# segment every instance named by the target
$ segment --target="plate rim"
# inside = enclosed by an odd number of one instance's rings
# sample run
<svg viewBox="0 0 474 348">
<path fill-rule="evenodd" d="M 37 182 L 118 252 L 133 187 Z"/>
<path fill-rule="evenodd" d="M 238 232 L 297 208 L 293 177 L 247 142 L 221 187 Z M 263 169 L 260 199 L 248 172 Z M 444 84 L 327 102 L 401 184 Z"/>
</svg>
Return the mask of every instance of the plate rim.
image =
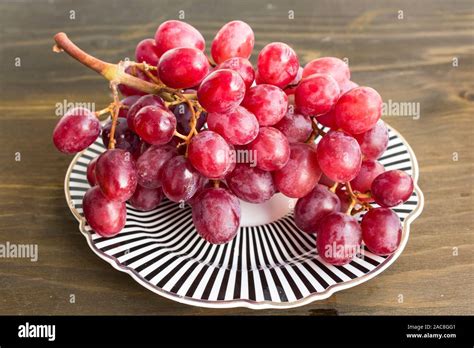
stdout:
<svg viewBox="0 0 474 348">
<path fill-rule="evenodd" d="M 322 292 L 314 293 L 295 301 L 288 302 L 258 301 L 238 299 L 228 300 L 200 300 L 174 294 L 151 284 L 133 270 L 123 265 L 115 258 L 102 252 L 93 244 L 91 235 L 85 228 L 85 220 L 74 207 L 69 190 L 69 181 L 72 170 L 77 161 L 87 149 L 76 154 L 71 161 L 67 170 L 64 181 L 64 188 L 67 204 L 73 215 L 79 223 L 79 229 L 85 238 L 92 251 L 100 258 L 108 263 L 117 270 L 125 273 L 132 277 L 137 283 L 149 290 L 161 296 L 176 302 L 199 307 L 218 309 L 231 308 L 268 309 L 288 309 L 303 306 L 313 302 L 326 299 L 333 295 L 334 293 L 357 286 L 373 278 L 387 269 L 402 253 L 409 239 L 410 225 L 421 213 L 424 207 L 424 196 L 418 184 L 419 174 L 419 168 L 417 159 L 413 150 L 407 141 L 399 132 L 384 121 L 388 128 L 399 137 L 402 142 L 407 148 L 408 153 L 413 164 L 412 173 L 414 184 L 414 190 L 417 194 L 418 198 L 418 204 L 414 210 L 406 217 L 402 224 L 402 237 L 400 245 L 396 252 L 385 259 L 382 266 L 376 268 L 362 276 L 350 280 L 342 283 L 338 283 L 331 285 Z"/>
</svg>

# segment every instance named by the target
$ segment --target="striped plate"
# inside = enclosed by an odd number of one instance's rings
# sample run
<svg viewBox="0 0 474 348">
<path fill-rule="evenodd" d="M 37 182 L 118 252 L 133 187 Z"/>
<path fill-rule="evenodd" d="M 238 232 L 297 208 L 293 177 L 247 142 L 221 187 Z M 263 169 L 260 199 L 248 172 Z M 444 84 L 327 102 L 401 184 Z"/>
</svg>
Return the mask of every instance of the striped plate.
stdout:
<svg viewBox="0 0 474 348">
<path fill-rule="evenodd" d="M 270 308 L 290 308 L 327 298 L 337 291 L 355 286 L 372 278 L 384 270 L 398 258 L 407 243 L 410 223 L 421 213 L 423 206 L 423 194 L 417 185 L 418 175 L 418 165 L 412 149 L 398 132 L 389 127 L 390 139 L 388 149 L 380 160 L 387 170 L 400 169 L 412 175 L 415 182 L 415 192 L 406 203 L 394 209 L 401 219 L 403 227 L 402 242 L 397 252 L 387 258 L 372 254 L 366 249 L 347 266 L 333 266 L 320 259 L 315 250 L 315 238 L 298 230 L 294 223 L 290 211 L 279 218 L 260 225 L 244 224 L 234 240 L 224 245 L 212 245 L 200 238 L 193 227 L 190 207 L 183 207 L 166 200 L 155 210 L 150 212 L 140 212 L 127 205 L 127 222 L 123 231 L 113 238 L 105 239 L 93 232 L 85 222 L 82 213 L 82 198 L 89 186 L 86 179 L 86 166 L 91 159 L 103 152 L 104 148 L 100 140 L 74 158 L 70 165 L 65 180 L 65 193 L 70 209 L 80 223 L 80 229 L 92 250 L 115 268 L 128 274 L 146 288 L 169 299 L 196 306 L 217 308 L 246 307 L 255 309 Z M 258 215 L 258 206 L 253 206 L 253 215 Z"/>
</svg>

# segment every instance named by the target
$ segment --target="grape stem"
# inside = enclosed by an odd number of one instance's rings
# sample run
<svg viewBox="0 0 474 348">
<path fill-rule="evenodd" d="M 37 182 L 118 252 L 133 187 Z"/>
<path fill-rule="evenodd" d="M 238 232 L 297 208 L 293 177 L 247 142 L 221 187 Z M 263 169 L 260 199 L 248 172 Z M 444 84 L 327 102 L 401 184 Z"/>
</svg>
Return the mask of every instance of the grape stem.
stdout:
<svg viewBox="0 0 474 348">
<path fill-rule="evenodd" d="M 61 32 L 54 35 L 55 45 L 53 48 L 53 52 L 65 52 L 84 65 L 95 71 L 103 76 L 111 82 L 111 87 L 114 93 L 114 101 L 113 105 L 114 114 L 118 115 L 118 111 L 120 107 L 120 103 L 116 94 L 117 86 L 123 84 L 149 94 L 154 94 L 158 95 L 168 102 L 173 103 L 177 101 L 186 102 L 189 107 L 192 114 L 190 122 L 190 131 L 187 136 L 179 137 L 185 140 L 187 146 L 192 138 L 197 133 L 196 128 L 197 120 L 195 105 L 201 113 L 204 109 L 199 104 L 195 95 L 189 94 L 183 94 L 181 91 L 167 87 L 158 78 L 149 72 L 156 69 L 145 62 L 141 63 L 131 62 L 120 62 L 116 64 L 105 62 L 85 52 L 72 42 L 65 33 Z M 125 70 L 130 64 L 144 71 L 153 83 L 138 78 L 125 72 Z M 112 140 L 115 128 L 112 124 L 111 133 Z M 114 146 L 114 141 L 110 141 L 111 146 Z"/>
<path fill-rule="evenodd" d="M 117 84 L 112 81 L 110 84 L 110 88 L 112 89 L 113 97 L 114 97 L 113 108 L 112 119 L 111 130 L 109 136 L 109 143 L 108 148 L 110 149 L 114 149 L 116 141 L 114 136 L 119 112 L 120 111 L 121 103 L 119 99 L 118 93 Z"/>
<path fill-rule="evenodd" d="M 352 189 L 350 182 L 346 182 L 345 185 L 346 189 L 349 194 L 351 199 L 351 203 L 346 213 L 350 215 L 352 212 L 356 204 L 358 204 L 362 207 L 356 212 L 360 212 L 364 210 L 368 210 L 372 209 L 372 206 L 367 202 L 361 201 L 360 198 L 367 198 L 371 197 L 369 193 L 369 195 L 365 194 L 356 194 Z"/>
<path fill-rule="evenodd" d="M 308 144 L 314 143 L 315 140 L 318 136 L 320 131 L 317 125 L 317 123 L 316 118 L 312 118 L 312 131 L 307 141 L 305 142 Z"/>
<path fill-rule="evenodd" d="M 330 189 L 329 189 L 331 192 L 335 193 L 336 190 L 339 184 L 338 182 L 335 182 L 333 186 L 332 185 Z"/>
</svg>

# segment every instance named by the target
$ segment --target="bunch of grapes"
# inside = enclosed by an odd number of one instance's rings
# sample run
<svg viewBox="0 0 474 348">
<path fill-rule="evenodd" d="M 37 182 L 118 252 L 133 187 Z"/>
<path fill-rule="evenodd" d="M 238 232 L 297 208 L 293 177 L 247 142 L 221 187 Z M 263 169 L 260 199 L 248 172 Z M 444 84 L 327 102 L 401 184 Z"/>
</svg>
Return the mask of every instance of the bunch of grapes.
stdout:
<svg viewBox="0 0 474 348">
<path fill-rule="evenodd" d="M 284 43 L 274 42 L 265 46 L 258 55 L 256 68 L 249 61 L 254 45 L 254 34 L 249 25 L 241 21 L 230 21 L 219 30 L 211 44 L 211 59 L 205 55 L 205 39 L 195 28 L 183 22 L 172 20 L 159 25 L 154 38 L 141 41 L 136 48 L 136 61 L 123 65 L 108 64 L 107 73 L 99 71 L 111 80 L 115 98 L 108 108 L 95 113 L 83 108 L 71 109 L 61 119 L 54 130 L 53 139 L 59 151 L 70 154 L 85 150 L 100 134 L 107 150 L 89 163 L 86 176 L 91 186 L 83 198 L 84 218 L 98 234 L 107 238 L 122 231 L 126 221 L 126 202 L 136 209 L 146 211 L 155 209 L 165 197 L 173 202 L 190 204 L 196 231 L 209 242 L 216 244 L 227 243 L 237 235 L 241 219 L 240 200 L 256 204 L 265 202 L 278 192 L 297 200 L 294 212 L 295 223 L 302 231 L 317 235 L 317 248 L 320 256 L 330 264 L 340 265 L 350 262 L 354 254 L 343 252 L 360 246 L 362 242 L 376 255 L 392 254 L 400 244 L 402 229 L 398 217 L 390 208 L 405 202 L 413 192 L 413 178 L 400 170 L 387 171 L 377 160 L 387 148 L 389 131 L 381 119 L 382 99 L 375 89 L 359 86 L 351 80 L 348 65 L 338 58 L 326 57 L 315 59 L 302 67 L 294 50 Z M 248 153 L 255 163 L 236 162 L 236 153 Z M 113 114 L 103 128 L 97 117 L 107 113 Z M 63 42 L 63 48 L 80 61 L 82 56 Z M 366 211 L 360 224 L 355 216 Z M 111 67 L 124 70 L 113 76 Z M 81 59 L 86 66 L 93 59 Z M 100 71 L 98 63 L 90 67 Z M 118 90 L 124 96 L 119 101 Z"/>
</svg>

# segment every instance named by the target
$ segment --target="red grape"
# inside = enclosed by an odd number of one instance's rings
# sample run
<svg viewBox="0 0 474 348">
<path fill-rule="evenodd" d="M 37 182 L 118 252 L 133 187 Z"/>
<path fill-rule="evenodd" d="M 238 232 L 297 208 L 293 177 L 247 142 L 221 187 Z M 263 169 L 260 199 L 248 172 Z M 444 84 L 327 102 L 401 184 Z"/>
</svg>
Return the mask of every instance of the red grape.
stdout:
<svg viewBox="0 0 474 348">
<path fill-rule="evenodd" d="M 235 71 L 240 75 L 243 80 L 248 90 L 250 88 L 255 78 L 255 73 L 251 63 L 247 59 L 239 57 L 233 57 L 235 58 L 230 58 L 219 64 L 214 70 L 225 69 L 229 69 Z"/>
<path fill-rule="evenodd" d="M 126 206 L 124 202 L 112 201 L 106 197 L 98 186 L 94 186 L 87 191 L 83 199 L 83 208 L 84 216 L 87 222 L 95 232 L 104 237 L 110 237 L 115 235 L 121 231 L 125 225 L 126 221 Z"/>
<path fill-rule="evenodd" d="M 192 113 L 187 102 L 185 102 L 175 106 L 173 109 L 173 112 L 177 120 L 177 131 L 183 134 L 189 134 L 191 130 L 190 124 Z M 196 123 L 196 130 L 200 131 L 206 122 L 207 118 L 207 112 L 204 111 L 200 113 Z"/>
<path fill-rule="evenodd" d="M 208 112 L 224 113 L 236 108 L 242 101 L 245 95 L 245 84 L 239 73 L 228 69 L 220 69 L 222 70 L 217 70 L 208 75 L 201 84 L 197 93 L 198 99 L 202 107 Z"/>
<path fill-rule="evenodd" d="M 97 162 L 95 171 L 97 181 L 101 189 L 107 198 L 111 200 L 124 202 L 132 196 L 137 186 L 137 174 L 135 162 L 130 153 L 122 149 L 111 149 L 101 154 Z"/>
<path fill-rule="evenodd" d="M 209 113 L 207 119 L 208 128 L 213 131 L 221 135 L 228 142 L 235 145 L 244 145 L 249 143 L 255 139 L 258 134 L 259 126 L 256 116 L 239 105 L 236 109 L 226 113 Z"/>
<path fill-rule="evenodd" d="M 262 84 L 253 87 L 248 90 L 242 103 L 244 107 L 255 115 L 258 121 L 261 126 L 268 126 L 276 124 L 285 116 L 288 106 L 288 97 L 282 90 L 274 86 L 266 84 Z"/>
<path fill-rule="evenodd" d="M 126 73 L 142 80 L 146 81 L 150 81 L 149 77 L 141 70 L 137 67 L 133 65 L 129 65 L 125 70 L 125 74 Z M 124 84 L 119 84 L 118 87 L 119 91 L 125 96 L 141 95 L 145 95 L 146 93 L 141 91 L 137 89 Z"/>
<path fill-rule="evenodd" d="M 340 59 L 333 57 L 322 57 L 311 61 L 304 67 L 303 74 L 303 78 L 307 77 L 316 73 L 319 74 L 325 74 L 330 75 L 336 80 L 341 90 L 343 87 L 350 79 L 350 71 L 348 66 L 345 62 Z"/>
<path fill-rule="evenodd" d="M 135 52 L 136 61 L 140 63 L 145 62 L 150 65 L 157 66 L 159 59 L 158 51 L 154 39 L 143 39 L 137 46 Z"/>
<path fill-rule="evenodd" d="M 250 26 L 244 22 L 235 20 L 227 23 L 219 30 L 214 39 L 211 46 L 211 54 L 215 62 L 218 64 L 230 58 L 239 57 L 247 59 L 250 57 L 254 46 L 254 34 Z"/>
<path fill-rule="evenodd" d="M 188 159 L 183 156 L 175 156 L 166 162 L 161 178 L 162 180 L 162 190 L 166 197 L 172 201 L 177 202 L 184 202 L 190 199 L 194 195 L 201 184 L 201 179 L 199 174 L 190 163 Z"/>
<path fill-rule="evenodd" d="M 385 151 L 388 145 L 389 139 L 388 129 L 385 124 L 382 120 L 378 120 L 374 127 L 364 133 L 358 134 L 354 136 L 360 145 L 361 151 L 365 158 L 371 160 L 375 160 L 379 158 Z"/>
<path fill-rule="evenodd" d="M 299 67 L 300 67 L 297 55 L 291 47 L 281 42 L 274 42 L 265 46 L 260 52 L 258 56 L 257 64 L 259 75 L 259 77 L 263 83 L 274 85 L 281 88 L 284 87 L 294 80 L 297 75 Z"/>
<path fill-rule="evenodd" d="M 237 234 L 240 223 L 240 203 L 238 199 L 228 191 L 222 188 L 209 188 L 201 192 L 192 207 L 192 215 L 194 224 L 199 234 L 207 241 L 213 244 L 221 244 L 226 243 L 233 239 Z"/>
<path fill-rule="evenodd" d="M 257 167 L 266 171 L 271 171 L 283 168 L 289 160 L 290 156 L 290 146 L 287 138 L 278 129 L 271 127 L 261 127 L 258 136 L 253 142 L 248 145 L 249 151 L 254 151 L 257 161 Z"/>
<path fill-rule="evenodd" d="M 127 120 L 128 126 L 132 131 L 136 132 L 135 127 L 135 119 L 136 115 L 143 107 L 148 106 L 155 106 L 165 108 L 165 105 L 161 97 L 154 95 L 149 94 L 141 97 L 135 102 L 131 106 L 127 114 Z"/>
<path fill-rule="evenodd" d="M 166 85 L 172 88 L 182 89 L 197 86 L 205 78 L 209 71 L 209 63 L 207 58 L 202 51 L 194 48 L 181 47 L 170 50 L 162 55 L 159 61 L 158 72 L 160 80 Z"/>
<path fill-rule="evenodd" d="M 407 201 L 413 192 L 414 186 L 411 176 L 404 172 L 399 170 L 392 170 L 380 174 L 372 181 L 371 192 L 376 203 L 383 207 L 391 207 L 399 205 Z"/>
<path fill-rule="evenodd" d="M 310 116 L 317 116 L 325 114 L 331 110 L 339 98 L 340 90 L 335 80 L 329 75 L 319 74 L 315 74 L 307 77 L 302 80 L 296 90 L 295 95 L 295 102 L 298 109 L 302 114 Z"/>
<path fill-rule="evenodd" d="M 352 189 L 361 193 L 365 193 L 370 191 L 373 180 L 380 174 L 384 172 L 385 170 L 384 166 L 380 163 L 376 161 L 372 160 L 363 160 L 361 166 L 361 168 L 359 173 L 351 182 Z"/>
<path fill-rule="evenodd" d="M 212 131 L 204 131 L 194 136 L 189 144 L 188 153 L 188 157 L 193 166 L 204 176 L 211 179 L 217 179 L 222 177 L 227 174 L 231 166 L 231 148 L 222 136 Z"/>
<path fill-rule="evenodd" d="M 119 110 L 118 117 L 125 118 L 127 118 L 128 112 L 131 107 L 141 96 L 137 95 L 134 95 L 126 97 L 120 101 L 122 105 L 122 106 Z"/>
<path fill-rule="evenodd" d="M 305 196 L 314 188 L 321 176 L 321 170 L 319 169 L 316 150 L 316 147 L 312 145 L 303 143 L 290 144 L 291 151 L 289 160 L 284 167 L 274 172 L 274 178 L 275 184 L 278 190 L 285 195 L 292 198 L 299 198 Z"/>
<path fill-rule="evenodd" d="M 294 79 L 295 80 L 291 81 L 289 85 L 295 85 L 300 84 L 298 83 L 302 80 L 303 74 L 303 67 L 299 66 L 297 74 Z"/>
<path fill-rule="evenodd" d="M 161 146 L 152 146 L 145 151 L 137 160 L 137 164 L 138 184 L 144 187 L 152 189 L 160 187 L 162 183 L 161 180 L 165 165 L 168 160 L 178 154 L 175 147 L 168 145 Z"/>
<path fill-rule="evenodd" d="M 340 131 L 329 131 L 321 140 L 318 145 L 317 150 L 318 162 L 320 167 L 324 174 L 332 180 L 336 182 L 345 182 L 350 181 L 356 177 L 360 170 L 362 158 L 359 145 L 354 138 Z"/>
<path fill-rule="evenodd" d="M 329 190 L 328 188 L 319 184 L 314 187 L 312 191 L 305 196 L 297 200 L 294 212 L 294 219 L 298 228 L 307 233 L 317 233 L 321 219 L 330 214 L 340 211 L 340 201 L 337 195 Z"/>
<path fill-rule="evenodd" d="M 98 119 L 90 110 L 81 107 L 77 107 L 66 112 L 57 124 L 53 132 L 53 142 L 57 149 L 63 153 L 70 154 L 76 153 L 85 149 L 95 141 L 99 135 L 101 127 Z"/>
<path fill-rule="evenodd" d="M 317 117 L 317 122 L 326 127 L 328 127 L 334 130 L 338 129 L 339 128 L 337 125 L 334 113 L 334 108 L 328 112 L 324 114 Z"/>
<path fill-rule="evenodd" d="M 327 177 L 323 172 L 319 181 L 319 183 L 326 186 L 330 188 L 331 187 L 335 184 L 335 182 Z"/>
<path fill-rule="evenodd" d="M 339 186 L 336 190 L 336 195 L 337 195 L 339 199 L 341 204 L 340 207 L 340 212 L 345 213 L 346 213 L 348 209 L 352 202 L 352 199 L 350 195 L 344 186 Z"/>
<path fill-rule="evenodd" d="M 141 143 L 140 139 L 134 132 L 129 129 L 126 118 L 118 118 L 117 121 L 114 136 L 115 142 L 116 140 L 115 147 L 118 148 L 123 149 L 131 153 L 135 159 L 140 155 L 140 151 Z M 102 135 L 102 141 L 105 147 L 108 148 L 111 128 L 112 126 L 112 120 L 110 120 L 103 126 Z"/>
<path fill-rule="evenodd" d="M 363 241 L 370 251 L 375 254 L 384 256 L 394 253 L 400 244 L 402 233 L 402 229 L 400 221 L 397 215 L 391 210 L 387 208 L 376 208 L 368 211 L 364 216 L 361 223 Z"/>
<path fill-rule="evenodd" d="M 360 246 L 362 241 L 362 234 L 360 225 L 355 218 L 343 213 L 333 213 L 321 219 L 317 235 L 316 243 L 319 256 L 325 261 L 334 265 L 343 265 L 349 263 L 357 254 L 360 250 Z"/>
<path fill-rule="evenodd" d="M 305 142 L 309 137 L 312 131 L 312 122 L 310 117 L 301 114 L 296 112 L 292 111 L 292 108 L 289 108 L 285 115 L 274 127 L 282 132 L 288 139 L 290 143 Z"/>
<path fill-rule="evenodd" d="M 262 203 L 270 199 L 275 194 L 276 190 L 271 173 L 249 165 L 249 164 L 239 163 L 231 173 L 226 177 L 226 181 L 230 189 L 238 198 L 251 203 Z"/>
<path fill-rule="evenodd" d="M 340 90 L 341 94 L 342 95 L 351 90 L 359 86 L 358 84 L 350 80 L 348 80 L 340 86 L 341 92 Z"/>
<path fill-rule="evenodd" d="M 366 132 L 376 125 L 382 114 L 382 98 L 375 90 L 369 87 L 357 87 L 342 95 L 336 104 L 334 112 L 338 126 L 350 134 L 360 134 Z"/>
<path fill-rule="evenodd" d="M 205 46 L 205 40 L 199 31 L 187 23 L 175 20 L 170 20 L 161 24 L 158 28 L 155 34 L 155 39 L 158 57 L 162 55 L 167 51 L 176 48 L 182 47 L 195 48 L 204 52 Z"/>
<path fill-rule="evenodd" d="M 148 143 L 154 145 L 161 145 L 169 142 L 173 136 L 176 129 L 176 124 L 177 122 L 175 116 L 170 111 L 160 107 L 154 106 L 145 106 L 136 115 L 134 123 L 137 134 Z"/>
<path fill-rule="evenodd" d="M 161 188 L 149 189 L 138 185 L 133 196 L 129 199 L 129 203 L 136 209 L 142 211 L 149 211 L 154 209 L 158 207 L 163 197 L 163 193 Z"/>
<path fill-rule="evenodd" d="M 89 163 L 87 167 L 86 175 L 88 183 L 91 185 L 89 186 L 93 186 L 97 185 L 97 181 L 95 173 L 95 169 L 98 158 L 99 157 L 94 157 Z"/>
</svg>

